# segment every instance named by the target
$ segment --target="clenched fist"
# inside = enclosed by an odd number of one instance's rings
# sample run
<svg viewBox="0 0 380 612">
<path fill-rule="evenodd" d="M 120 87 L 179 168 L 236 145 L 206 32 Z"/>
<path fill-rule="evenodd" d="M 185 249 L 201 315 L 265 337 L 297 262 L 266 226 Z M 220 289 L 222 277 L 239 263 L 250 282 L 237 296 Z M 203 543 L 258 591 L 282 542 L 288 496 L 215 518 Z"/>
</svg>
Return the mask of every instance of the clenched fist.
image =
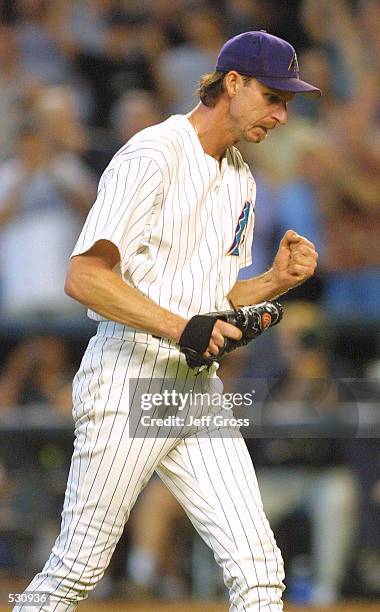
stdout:
<svg viewBox="0 0 380 612">
<path fill-rule="evenodd" d="M 293 230 L 288 230 L 285 234 L 281 241 L 271 269 L 276 282 L 283 292 L 293 288 L 303 283 L 314 274 L 317 265 L 318 255 L 313 244 L 306 238 L 298 234 Z"/>
</svg>

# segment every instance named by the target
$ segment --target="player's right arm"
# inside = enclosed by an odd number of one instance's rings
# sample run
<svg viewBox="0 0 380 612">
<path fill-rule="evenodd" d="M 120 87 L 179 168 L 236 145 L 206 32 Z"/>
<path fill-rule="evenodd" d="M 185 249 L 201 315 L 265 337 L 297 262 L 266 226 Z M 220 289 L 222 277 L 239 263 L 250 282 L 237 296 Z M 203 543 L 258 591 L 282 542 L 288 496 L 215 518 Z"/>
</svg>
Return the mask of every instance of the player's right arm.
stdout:
<svg viewBox="0 0 380 612">
<path fill-rule="evenodd" d="M 186 324 L 186 319 L 172 313 L 161 307 L 145 296 L 141 292 L 125 283 L 113 270 L 119 261 L 119 253 L 117 247 L 111 242 L 107 240 L 99 240 L 89 251 L 71 258 L 64 291 L 71 297 L 108 319 L 160 336 L 168 337 L 175 340 L 179 338 Z"/>
<path fill-rule="evenodd" d="M 113 271 L 114 267 L 119 263 L 120 257 L 117 247 L 110 240 L 99 240 L 85 253 L 72 257 L 67 276 L 65 287 L 65 291 L 68 295 L 106 318 L 161 337 L 165 337 L 178 342 L 188 321 L 182 317 L 163 308 L 144 295 L 138 290 L 125 283 L 120 276 Z M 206 352 L 217 354 L 220 347 L 224 346 L 224 337 L 240 340 L 241 332 L 236 327 L 222 321 L 217 321 L 212 332 Z"/>
</svg>

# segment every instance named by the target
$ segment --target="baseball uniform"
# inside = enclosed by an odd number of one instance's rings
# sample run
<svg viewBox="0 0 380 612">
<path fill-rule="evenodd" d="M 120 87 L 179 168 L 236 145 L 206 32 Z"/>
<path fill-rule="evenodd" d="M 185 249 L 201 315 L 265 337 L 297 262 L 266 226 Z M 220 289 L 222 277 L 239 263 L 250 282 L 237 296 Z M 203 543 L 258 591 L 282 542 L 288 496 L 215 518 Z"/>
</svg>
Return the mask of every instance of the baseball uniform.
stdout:
<svg viewBox="0 0 380 612">
<path fill-rule="evenodd" d="M 229 590 L 231 611 L 238 612 L 250 609 L 263 612 L 282 611 L 283 563 L 264 512 L 251 459 L 241 436 L 229 437 L 217 432 L 210 436 L 193 434 L 184 438 L 169 435 L 136 437 L 130 420 L 130 407 L 133 401 L 129 384 L 130 379 L 170 379 L 178 389 L 208 390 L 216 377 L 216 365 L 196 376 L 174 342 L 105 319 L 91 310 L 88 315 L 99 322 L 97 334 L 91 339 L 73 383 L 73 411 L 76 437 L 63 511 L 61 531 L 45 566 L 28 587 L 28 591 L 45 591 L 51 594 L 49 602 L 36 609 L 52 612 L 72 612 L 103 576 L 135 500 L 155 470 L 184 508 L 194 526 L 213 551 Z M 194 129 L 185 115 L 175 115 L 158 125 L 143 130 L 118 151 L 101 178 L 96 202 L 90 212 L 73 253 L 78 255 L 87 251 L 99 240 L 112 241 L 120 252 L 120 263 L 114 271 L 126 282 L 165 308 L 186 318 L 200 313 L 228 308 L 227 295 L 235 283 L 240 268 L 250 264 L 254 216 L 255 182 L 236 148 L 229 148 L 220 163 L 205 153 Z M 22 605 L 14 608 L 18 612 L 28 610 Z"/>
</svg>

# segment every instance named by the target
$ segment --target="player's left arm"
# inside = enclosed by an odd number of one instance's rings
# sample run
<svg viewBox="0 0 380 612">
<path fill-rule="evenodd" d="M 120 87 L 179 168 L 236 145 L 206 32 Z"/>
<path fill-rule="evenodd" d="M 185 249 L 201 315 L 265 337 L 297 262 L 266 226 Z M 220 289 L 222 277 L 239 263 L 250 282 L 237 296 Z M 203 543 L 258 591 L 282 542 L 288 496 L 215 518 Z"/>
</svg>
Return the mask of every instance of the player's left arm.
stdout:
<svg viewBox="0 0 380 612">
<path fill-rule="evenodd" d="M 314 274 L 317 265 L 318 255 L 313 244 L 306 238 L 298 234 L 293 230 L 288 230 L 280 242 L 279 247 L 271 268 L 261 275 L 247 280 L 237 281 L 231 290 L 227 297 L 236 306 L 251 305 L 276 298 L 304 282 Z"/>
</svg>

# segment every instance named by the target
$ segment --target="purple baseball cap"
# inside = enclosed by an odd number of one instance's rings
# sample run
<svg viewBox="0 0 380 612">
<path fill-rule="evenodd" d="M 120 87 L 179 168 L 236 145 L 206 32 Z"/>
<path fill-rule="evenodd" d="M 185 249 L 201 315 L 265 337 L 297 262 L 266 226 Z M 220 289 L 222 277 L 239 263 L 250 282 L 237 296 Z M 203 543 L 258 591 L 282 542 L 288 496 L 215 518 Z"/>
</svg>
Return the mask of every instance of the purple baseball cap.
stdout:
<svg viewBox="0 0 380 612">
<path fill-rule="evenodd" d="M 263 30 L 260 31 L 251 31 L 242 33 L 228 40 L 223 46 L 218 56 L 216 70 L 222 72 L 234 70 L 244 75 L 253 77 L 268 87 L 284 91 L 304 94 L 318 98 L 322 94 L 318 88 L 300 79 L 297 57 L 295 50 L 290 43 Z"/>
</svg>

